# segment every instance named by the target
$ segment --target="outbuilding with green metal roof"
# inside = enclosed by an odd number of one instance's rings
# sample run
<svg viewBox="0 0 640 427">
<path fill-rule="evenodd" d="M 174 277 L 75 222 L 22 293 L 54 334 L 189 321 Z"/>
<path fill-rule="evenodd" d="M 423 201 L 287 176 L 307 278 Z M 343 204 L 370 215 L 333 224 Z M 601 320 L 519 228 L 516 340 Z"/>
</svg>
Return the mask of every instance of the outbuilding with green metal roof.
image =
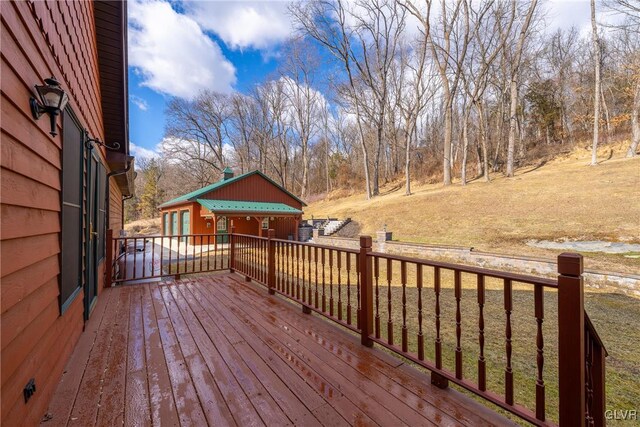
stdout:
<svg viewBox="0 0 640 427">
<path fill-rule="evenodd" d="M 219 234 L 219 242 L 226 242 L 225 236 L 234 229 L 235 233 L 263 236 L 268 229 L 274 229 L 277 238 L 298 240 L 298 229 L 305 204 L 302 200 L 257 169 L 234 177 L 233 170 L 227 167 L 223 171 L 221 180 L 197 190 L 179 196 L 160 205 L 162 219 L 163 235 Z"/>
</svg>

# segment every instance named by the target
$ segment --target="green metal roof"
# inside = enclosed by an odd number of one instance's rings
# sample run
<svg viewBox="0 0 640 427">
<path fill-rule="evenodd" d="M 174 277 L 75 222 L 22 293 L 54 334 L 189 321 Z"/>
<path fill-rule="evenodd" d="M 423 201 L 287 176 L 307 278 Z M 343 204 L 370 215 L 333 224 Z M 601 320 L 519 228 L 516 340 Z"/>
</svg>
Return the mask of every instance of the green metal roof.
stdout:
<svg viewBox="0 0 640 427">
<path fill-rule="evenodd" d="M 160 205 L 159 208 L 165 207 L 185 202 L 192 202 L 197 200 L 201 196 L 209 192 L 245 178 L 254 174 L 258 174 L 290 196 L 301 203 L 304 207 L 307 205 L 303 201 L 279 185 L 263 173 L 257 170 L 256 170 L 227 179 L 219 181 L 202 188 L 173 199 Z"/>
<path fill-rule="evenodd" d="M 302 211 L 282 203 L 255 202 L 247 201 L 218 200 L 202 199 L 196 199 L 199 204 L 213 212 L 228 213 L 277 214 L 301 214 Z"/>
</svg>

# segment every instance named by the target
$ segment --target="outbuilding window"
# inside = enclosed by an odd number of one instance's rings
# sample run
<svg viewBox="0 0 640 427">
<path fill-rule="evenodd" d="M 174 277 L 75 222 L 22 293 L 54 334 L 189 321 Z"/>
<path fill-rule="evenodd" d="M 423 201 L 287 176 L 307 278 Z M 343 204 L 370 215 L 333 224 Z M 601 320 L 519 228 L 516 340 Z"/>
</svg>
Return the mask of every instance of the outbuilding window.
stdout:
<svg viewBox="0 0 640 427">
<path fill-rule="evenodd" d="M 227 218 L 223 216 L 221 217 L 219 217 L 217 221 L 217 231 L 221 232 L 226 232 L 227 230 Z"/>
</svg>

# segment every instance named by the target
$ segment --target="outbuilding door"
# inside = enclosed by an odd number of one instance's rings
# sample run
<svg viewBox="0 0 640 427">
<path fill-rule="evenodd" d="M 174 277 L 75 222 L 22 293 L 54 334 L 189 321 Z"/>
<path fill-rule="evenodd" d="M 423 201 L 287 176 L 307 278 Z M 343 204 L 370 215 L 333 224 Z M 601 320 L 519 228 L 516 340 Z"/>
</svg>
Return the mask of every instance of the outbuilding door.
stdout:
<svg viewBox="0 0 640 427">
<path fill-rule="evenodd" d="M 172 223 L 171 233 L 174 237 L 175 236 L 179 234 L 178 223 L 178 219 L 177 212 L 171 212 L 171 225 Z"/>
<path fill-rule="evenodd" d="M 182 211 L 181 214 L 181 234 L 184 236 L 190 234 L 190 212 L 188 211 Z M 182 242 L 187 242 L 187 237 L 182 237 Z"/>
</svg>

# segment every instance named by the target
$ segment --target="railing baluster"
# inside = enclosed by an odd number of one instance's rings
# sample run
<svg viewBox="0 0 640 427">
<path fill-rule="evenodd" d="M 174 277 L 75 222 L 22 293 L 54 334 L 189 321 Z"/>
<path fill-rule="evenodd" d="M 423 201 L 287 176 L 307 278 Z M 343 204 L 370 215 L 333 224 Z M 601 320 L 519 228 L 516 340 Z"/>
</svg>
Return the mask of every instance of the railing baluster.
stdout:
<svg viewBox="0 0 640 427">
<path fill-rule="evenodd" d="M 361 314 L 361 275 L 360 271 L 361 271 L 360 257 L 356 255 L 356 285 L 357 299 L 356 301 L 357 305 L 356 309 L 357 315 L 356 323 L 359 330 L 361 328 L 360 324 Z"/>
<path fill-rule="evenodd" d="M 311 274 L 311 270 L 312 250 L 311 246 L 307 246 L 307 251 L 307 302 L 309 306 L 311 306 L 313 302 L 312 301 L 313 289 L 311 280 L 312 280 Z"/>
<path fill-rule="evenodd" d="M 586 332 L 584 341 L 585 345 L 585 401 L 586 405 L 585 412 L 585 422 L 587 427 L 594 427 L 593 406 L 593 340 L 590 334 Z"/>
<path fill-rule="evenodd" d="M 329 249 L 329 289 L 330 293 L 329 302 L 329 310 L 330 316 L 333 316 L 333 310 L 334 306 L 333 299 L 333 250 Z"/>
<path fill-rule="evenodd" d="M 337 251 L 337 263 L 338 297 L 338 304 L 337 302 L 338 318 L 341 321 L 343 317 L 342 312 L 342 308 L 341 285 L 341 281 L 342 283 L 341 277 L 342 251 Z"/>
<path fill-rule="evenodd" d="M 461 272 L 458 270 L 454 270 L 454 289 L 456 304 L 456 337 L 455 360 L 455 372 L 456 378 L 461 379 L 462 377 L 462 359 L 461 336 L 461 292 Z"/>
<path fill-rule="evenodd" d="M 477 299 L 479 310 L 479 318 L 478 322 L 479 332 L 478 338 L 479 342 L 478 373 L 478 386 L 480 391 L 486 391 L 486 362 L 484 353 L 485 341 L 484 331 L 485 327 L 484 313 L 485 297 L 485 276 L 480 274 L 477 277 Z"/>
<path fill-rule="evenodd" d="M 424 342 L 422 322 L 423 320 L 422 293 L 423 284 L 422 265 L 417 263 L 416 268 L 416 282 L 418 297 L 417 306 L 418 304 L 418 332 L 417 336 L 418 358 L 420 361 L 424 360 Z"/>
<path fill-rule="evenodd" d="M 314 247 L 314 255 L 315 277 L 315 308 L 318 309 L 319 305 L 318 283 L 318 247 Z"/>
<path fill-rule="evenodd" d="M 148 277 L 146 273 L 146 247 L 147 239 L 145 238 L 143 238 L 143 251 L 142 258 L 143 256 L 142 265 L 142 277 Z M 151 271 L 150 275 L 153 276 L 153 271 Z"/>
<path fill-rule="evenodd" d="M 351 291 L 351 253 L 347 253 L 346 259 L 347 279 L 347 318 L 347 324 L 350 325 L 352 324 L 352 320 Z"/>
<path fill-rule="evenodd" d="M 186 238 L 186 245 L 188 245 L 190 239 L 193 239 L 192 262 L 192 272 L 195 272 L 196 267 L 195 269 L 196 261 L 195 263 L 196 258 L 195 237 L 190 235 Z"/>
<path fill-rule="evenodd" d="M 441 370 L 442 366 L 442 354 L 441 350 L 442 344 L 440 333 L 440 294 L 441 288 L 440 273 L 440 268 L 435 266 L 434 271 L 434 282 L 435 304 L 435 325 L 436 329 L 435 346 L 436 368 Z"/>
<path fill-rule="evenodd" d="M 176 274 L 180 274 L 180 242 L 178 237 L 176 243 L 177 244 L 176 265 Z"/>
<path fill-rule="evenodd" d="M 171 275 L 172 273 L 172 262 L 171 264 L 172 258 L 172 239 L 173 238 L 169 237 L 169 245 L 168 264 L 168 274 Z"/>
<path fill-rule="evenodd" d="M 326 263 L 325 256 L 325 249 L 321 247 L 321 255 L 322 277 L 322 312 L 326 312 L 326 305 L 325 284 L 326 286 L 325 277 L 325 269 L 326 271 L 325 264 Z"/>
<path fill-rule="evenodd" d="M 375 311 L 374 322 L 375 336 L 378 340 L 380 337 L 380 324 L 379 301 L 379 258 L 374 256 L 374 266 L 375 300 Z"/>
<path fill-rule="evenodd" d="M 128 257 L 127 248 L 127 238 L 124 238 L 124 247 L 123 266 L 124 264 L 123 272 L 123 276 L 126 281 L 127 278 L 127 255 Z"/>
<path fill-rule="evenodd" d="M 137 273 L 136 275 L 137 267 L 137 238 L 134 238 L 133 241 L 134 241 L 133 248 L 133 274 L 132 278 L 137 278 Z M 144 276 L 144 271 L 143 274 Z"/>
<path fill-rule="evenodd" d="M 505 341 L 506 358 L 505 377 L 505 402 L 510 405 L 513 405 L 513 381 L 512 358 L 512 333 L 511 316 L 513 307 L 512 306 L 512 281 L 509 279 L 504 279 L 504 306 L 506 318 Z"/>
<path fill-rule="evenodd" d="M 299 272 L 300 268 L 299 252 L 300 248 L 299 244 L 295 243 L 296 263 L 296 298 L 300 300 L 300 270 Z"/>
<path fill-rule="evenodd" d="M 537 357 L 536 361 L 537 367 L 536 392 L 536 418 L 545 422 L 545 386 L 543 378 L 544 356 L 544 343 L 542 325 L 543 327 L 544 313 L 544 291 L 543 287 L 539 285 L 535 285 L 534 292 L 534 308 L 537 327 L 536 348 L 537 346 Z"/>
<path fill-rule="evenodd" d="M 392 311 L 392 293 L 391 289 L 392 275 L 392 262 L 391 258 L 387 258 L 387 302 L 388 316 L 387 327 L 388 343 L 392 345 L 394 344 L 393 328 Z"/>
<path fill-rule="evenodd" d="M 407 267 L 405 261 L 401 261 L 401 273 L 402 295 L 402 351 L 407 353 L 408 349 L 408 332 L 406 320 L 406 316 L 407 312 L 406 307 L 406 295 L 407 273 Z"/>
<path fill-rule="evenodd" d="M 152 256 L 151 272 L 152 276 L 155 276 L 155 237 L 152 237 L 152 251 L 151 258 Z M 159 273 L 162 274 L 162 273 L 163 272 Z"/>
</svg>

